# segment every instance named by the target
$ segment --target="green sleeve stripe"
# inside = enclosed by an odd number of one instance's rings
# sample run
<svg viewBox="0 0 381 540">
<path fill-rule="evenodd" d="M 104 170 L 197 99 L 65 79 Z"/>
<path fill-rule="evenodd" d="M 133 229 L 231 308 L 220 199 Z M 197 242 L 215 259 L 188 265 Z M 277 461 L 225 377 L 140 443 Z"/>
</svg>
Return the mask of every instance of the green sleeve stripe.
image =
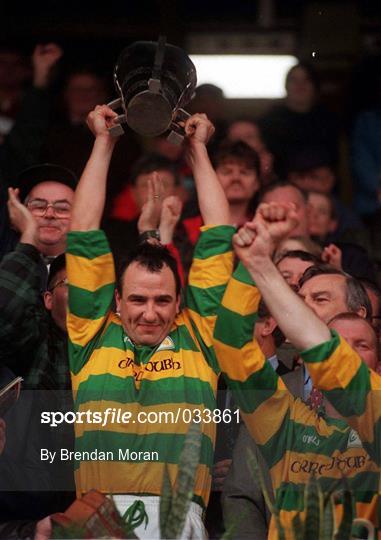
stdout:
<svg viewBox="0 0 381 540">
<path fill-rule="evenodd" d="M 265 364 L 262 369 L 250 375 L 244 382 L 231 379 L 224 373 L 228 386 L 232 391 L 236 402 L 243 412 L 249 414 L 254 412 L 260 405 L 268 400 L 277 392 L 278 376 L 269 364 Z"/>
<path fill-rule="evenodd" d="M 198 352 L 200 350 L 190 334 L 188 329 L 185 325 L 181 325 L 177 329 L 180 335 L 181 340 L 179 344 L 179 349 L 190 351 Z M 170 336 L 175 334 L 176 330 L 174 330 L 170 335 Z"/>
<path fill-rule="evenodd" d="M 99 288 L 95 291 L 90 291 L 71 285 L 69 287 L 69 312 L 76 316 L 85 319 L 95 320 L 106 315 L 110 309 L 111 304 L 114 297 L 115 283 L 110 283 Z"/>
<path fill-rule="evenodd" d="M 374 429 L 373 442 L 369 443 L 363 439 L 363 443 L 364 447 L 375 462 L 379 465 L 381 465 L 381 416 L 379 416 L 374 425 Z M 381 509 L 381 497 L 380 499 L 380 511 Z M 381 414 L 378 410 L 377 414 Z"/>
<path fill-rule="evenodd" d="M 194 251 L 194 258 L 200 259 L 204 259 L 228 252 L 232 250 L 232 237 L 236 230 L 233 226 L 227 225 L 221 225 L 202 231 Z"/>
<path fill-rule="evenodd" d="M 368 369 L 363 363 L 364 369 L 362 369 L 362 366 L 345 390 L 338 388 L 324 391 L 323 393 L 339 413 L 346 418 L 354 416 L 362 416 L 366 411 L 366 400 L 370 387 L 369 380 L 364 373 L 362 374 L 358 372 L 367 370 Z"/>
<path fill-rule="evenodd" d="M 287 443 L 290 436 L 290 409 L 288 409 L 287 413 L 284 417 L 282 422 L 278 429 L 269 439 L 265 444 L 258 446 L 269 468 L 270 469 L 285 458 L 285 454 L 287 447 Z M 259 422 L 260 422 L 260 419 L 255 419 Z"/>
<path fill-rule="evenodd" d="M 331 330 L 332 338 L 328 341 L 324 343 L 320 344 L 302 352 L 301 353 L 302 360 L 308 363 L 317 363 L 322 362 L 330 357 L 335 351 L 340 344 L 340 340 L 339 336 L 335 330 Z"/>
<path fill-rule="evenodd" d="M 220 368 L 218 363 L 213 345 L 209 347 L 205 344 L 204 340 L 195 323 L 191 320 L 192 327 L 199 346 L 204 358 L 207 363 L 213 370 L 216 374 L 220 374 Z"/>
<path fill-rule="evenodd" d="M 221 301 L 224 292 L 226 288 L 226 284 L 223 284 L 205 289 L 189 285 L 188 284 L 186 295 L 186 301 L 187 307 L 202 316 L 206 316 L 215 315 L 216 311 L 216 307 Z"/>
<path fill-rule="evenodd" d="M 133 402 L 137 401 L 145 406 L 176 403 L 184 403 L 184 399 L 188 403 L 203 406 L 212 410 L 216 407 L 216 403 L 211 385 L 207 382 L 201 381 L 198 379 L 180 376 L 182 377 L 169 377 L 154 381 L 142 379 L 139 393 Z M 133 377 L 121 378 L 108 373 L 101 375 L 90 375 L 86 382 L 79 385 L 76 395 L 76 405 L 85 404 L 90 401 L 112 401 L 125 404 L 131 401 L 128 397 L 136 394 Z M 191 389 L 184 397 L 184 388 Z"/>
<path fill-rule="evenodd" d="M 90 231 L 72 231 L 67 234 L 67 252 L 75 256 L 80 256 L 90 260 L 111 252 L 105 233 L 101 230 L 92 230 Z"/>
<path fill-rule="evenodd" d="M 78 345 L 70 341 L 70 338 L 68 345 L 70 369 L 73 374 L 76 375 L 81 371 L 96 346 L 96 341 L 94 339 L 85 346 Z"/>
<path fill-rule="evenodd" d="M 80 437 L 75 440 L 75 451 L 91 451 L 95 450 L 107 452 L 108 451 L 113 452 L 115 461 L 119 461 L 118 457 L 119 449 L 123 450 L 128 449 L 135 452 L 151 452 L 156 451 L 159 455 L 159 462 L 164 462 L 177 464 L 185 441 L 185 435 L 172 433 L 153 433 L 149 434 L 121 433 L 97 430 L 95 423 L 93 431 L 87 431 Z M 202 433 L 200 459 L 199 463 L 205 465 L 210 468 L 213 462 L 213 443 L 209 437 Z M 126 423 L 126 431 L 132 429 Z"/>
<path fill-rule="evenodd" d="M 255 282 L 246 268 L 240 261 L 236 269 L 233 274 L 233 276 L 236 280 L 246 284 L 255 286 Z"/>
<path fill-rule="evenodd" d="M 253 340 L 253 330 L 256 319 L 256 314 L 252 314 L 244 316 L 234 312 L 221 305 L 218 312 L 218 317 L 216 323 L 214 335 L 215 339 L 233 348 L 240 349 L 249 342 Z"/>
</svg>

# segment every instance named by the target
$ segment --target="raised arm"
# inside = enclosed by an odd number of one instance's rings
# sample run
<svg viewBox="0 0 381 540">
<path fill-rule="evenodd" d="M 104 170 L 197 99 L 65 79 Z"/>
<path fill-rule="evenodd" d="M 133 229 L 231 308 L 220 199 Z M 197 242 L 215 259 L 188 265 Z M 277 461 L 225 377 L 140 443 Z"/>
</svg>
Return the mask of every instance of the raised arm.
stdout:
<svg viewBox="0 0 381 540">
<path fill-rule="evenodd" d="M 91 155 L 82 174 L 76 190 L 72 211 L 71 230 L 84 231 L 99 229 L 105 203 L 107 176 L 112 155 L 117 139 L 111 136 L 107 128 L 111 125 L 117 114 L 104 104 L 95 108 L 88 116 L 87 123 L 95 138 Z"/>
<path fill-rule="evenodd" d="M 268 308 L 283 332 L 292 343 L 300 350 L 308 349 L 330 339 L 331 335 L 327 327 L 289 286 L 278 271 L 271 258 L 277 244 L 282 239 L 294 228 L 297 222 L 297 218 L 292 205 L 271 203 L 269 204 L 261 204 L 253 221 L 246 224 L 237 234 L 235 238 L 235 252 L 247 269 L 257 285 Z"/>
<path fill-rule="evenodd" d="M 9 188 L 8 209 L 11 223 L 21 236 L 15 250 L 5 256 L 0 265 L 0 358 L 4 361 L 19 374 L 21 369 L 29 369 L 28 360 L 28 351 L 37 341 L 43 328 L 41 321 L 44 315 L 44 310 L 40 293 L 41 284 L 40 255 L 37 249 L 37 225 L 29 210 L 18 200 L 18 190 Z M 23 367 L 17 364 L 20 360 L 21 351 L 25 359 Z"/>
<path fill-rule="evenodd" d="M 218 179 L 210 161 L 206 147 L 206 145 L 214 132 L 214 127 L 208 119 L 205 114 L 195 114 L 185 123 L 185 130 L 187 137 L 187 151 L 186 155 L 194 176 L 198 198 L 199 207 L 202 218 L 205 225 L 223 225 L 229 223 L 229 206 L 223 189 Z"/>
<path fill-rule="evenodd" d="M 245 268 L 240 264 L 235 271 L 227 286 L 217 317 L 214 334 L 214 348 L 218 362 L 250 433 L 260 448 L 267 463 L 270 468 L 283 459 L 286 448 L 287 432 L 285 427 L 295 400 L 266 359 L 253 335 L 260 297 L 259 292 Z"/>
<path fill-rule="evenodd" d="M 307 362 L 310 375 L 315 385 L 320 388 L 342 416 L 346 417 L 348 422 L 358 433 L 364 445 L 371 456 L 376 462 L 381 463 L 381 441 L 379 433 L 381 418 L 381 377 L 367 367 L 356 352 L 341 338 L 335 333 L 331 333 L 327 326 L 321 321 L 287 285 L 270 259 L 270 254 L 278 240 L 292 229 L 295 216 L 292 209 L 275 205 L 262 205 L 259 214 L 260 218 L 248 224 L 236 235 L 236 252 L 256 283 L 270 311 L 285 335 L 302 353 L 303 360 Z"/>
</svg>

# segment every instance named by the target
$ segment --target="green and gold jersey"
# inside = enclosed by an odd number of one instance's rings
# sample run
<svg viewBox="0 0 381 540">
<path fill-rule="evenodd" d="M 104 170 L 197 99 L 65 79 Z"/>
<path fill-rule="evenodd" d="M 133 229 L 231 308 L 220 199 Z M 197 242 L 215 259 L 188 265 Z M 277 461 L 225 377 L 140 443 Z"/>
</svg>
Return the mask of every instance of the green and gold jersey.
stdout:
<svg viewBox="0 0 381 540">
<path fill-rule="evenodd" d="M 303 489 L 313 473 L 318 478 L 324 490 L 330 489 L 336 481 L 340 482 L 343 477 L 347 478 L 355 498 L 357 517 L 367 518 L 378 526 L 379 482 L 379 468 L 369 455 L 356 432 L 345 421 L 337 420 L 319 415 L 301 400 L 292 397 L 281 379 L 266 360 L 257 342 L 253 337 L 253 330 L 261 294 L 242 265 L 240 265 L 229 282 L 219 312 L 215 330 L 215 351 L 221 370 L 224 374 L 238 404 L 248 429 L 259 447 L 269 467 L 274 488 L 277 507 L 281 510 L 281 521 L 288 528 L 287 538 L 291 532 L 291 522 L 295 513 L 304 511 Z M 335 343 L 348 347 L 335 333 Z M 269 538 L 276 538 L 272 521 Z M 340 515 L 340 505 L 337 510 Z"/>
<path fill-rule="evenodd" d="M 308 369 L 315 386 L 322 390 L 327 399 L 331 402 L 336 409 L 358 433 L 364 446 L 374 461 L 381 466 L 381 376 L 372 370 L 363 362 L 359 356 L 345 341 L 332 331 L 332 336 L 331 340 L 307 351 L 302 352 L 301 356 L 308 365 Z"/>
<path fill-rule="evenodd" d="M 114 262 L 103 231 L 72 232 L 68 235 L 67 270 L 69 285 L 69 308 L 68 323 L 70 362 L 76 411 L 92 411 L 104 413 L 109 409 L 131 414 L 129 423 L 111 422 L 109 417 L 107 424 L 75 423 L 76 451 L 81 453 L 81 458 L 76 461 L 75 474 L 78 495 L 93 488 L 109 493 L 124 493 L 160 495 L 165 464 L 167 463 L 172 484 L 176 482 L 179 457 L 194 409 L 214 409 L 217 381 L 219 371 L 212 343 L 217 310 L 233 267 L 231 240 L 235 228 L 228 226 L 203 227 L 195 252 L 186 295 L 186 306 L 176 318 L 168 336 L 156 347 L 136 347 L 126 334 L 119 318 L 111 309 L 115 285 Z M 203 423 L 202 428 L 202 445 L 194 492 L 194 499 L 205 507 L 209 497 L 215 433 L 214 423 Z M 83 452 L 94 450 L 114 459 L 83 459 Z"/>
</svg>

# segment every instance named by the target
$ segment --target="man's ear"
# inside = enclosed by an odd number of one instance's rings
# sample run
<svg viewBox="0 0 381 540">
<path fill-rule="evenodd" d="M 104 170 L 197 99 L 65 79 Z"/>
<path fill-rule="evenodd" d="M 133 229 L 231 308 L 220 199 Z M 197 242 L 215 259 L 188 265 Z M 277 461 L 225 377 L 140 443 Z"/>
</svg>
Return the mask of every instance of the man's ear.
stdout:
<svg viewBox="0 0 381 540">
<path fill-rule="evenodd" d="M 52 304 L 53 296 L 52 292 L 48 291 L 45 291 L 43 295 L 44 304 L 46 309 L 49 311 L 53 310 L 52 309 Z"/>
<path fill-rule="evenodd" d="M 277 323 L 274 318 L 270 316 L 271 317 L 266 317 L 266 318 L 263 325 L 262 333 L 263 337 L 266 337 L 272 334 L 276 328 L 277 327 Z"/>
<path fill-rule="evenodd" d="M 356 313 L 361 317 L 365 319 L 367 316 L 368 315 L 365 306 L 361 306 L 357 311 Z"/>
<path fill-rule="evenodd" d="M 118 314 L 120 313 L 121 305 L 121 297 L 118 290 L 116 288 L 115 290 L 115 295 L 116 309 L 116 313 Z"/>
</svg>

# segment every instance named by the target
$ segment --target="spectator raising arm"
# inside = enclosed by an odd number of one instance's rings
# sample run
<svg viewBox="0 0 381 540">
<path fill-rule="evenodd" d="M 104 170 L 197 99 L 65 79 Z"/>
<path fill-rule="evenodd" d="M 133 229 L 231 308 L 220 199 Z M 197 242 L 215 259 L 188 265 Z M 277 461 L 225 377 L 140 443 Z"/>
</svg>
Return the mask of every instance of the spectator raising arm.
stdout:
<svg viewBox="0 0 381 540">
<path fill-rule="evenodd" d="M 330 339 L 331 335 L 327 327 L 291 289 L 278 271 L 271 258 L 277 244 L 287 236 L 297 223 L 297 218 L 293 208 L 289 205 L 273 203 L 268 204 L 264 203 L 259 208 L 253 221 L 246 224 L 235 236 L 235 249 L 236 253 L 255 281 L 268 308 L 287 338 L 299 349 L 307 349 L 326 341 Z M 303 324 L 303 332 L 300 331 Z"/>
</svg>

